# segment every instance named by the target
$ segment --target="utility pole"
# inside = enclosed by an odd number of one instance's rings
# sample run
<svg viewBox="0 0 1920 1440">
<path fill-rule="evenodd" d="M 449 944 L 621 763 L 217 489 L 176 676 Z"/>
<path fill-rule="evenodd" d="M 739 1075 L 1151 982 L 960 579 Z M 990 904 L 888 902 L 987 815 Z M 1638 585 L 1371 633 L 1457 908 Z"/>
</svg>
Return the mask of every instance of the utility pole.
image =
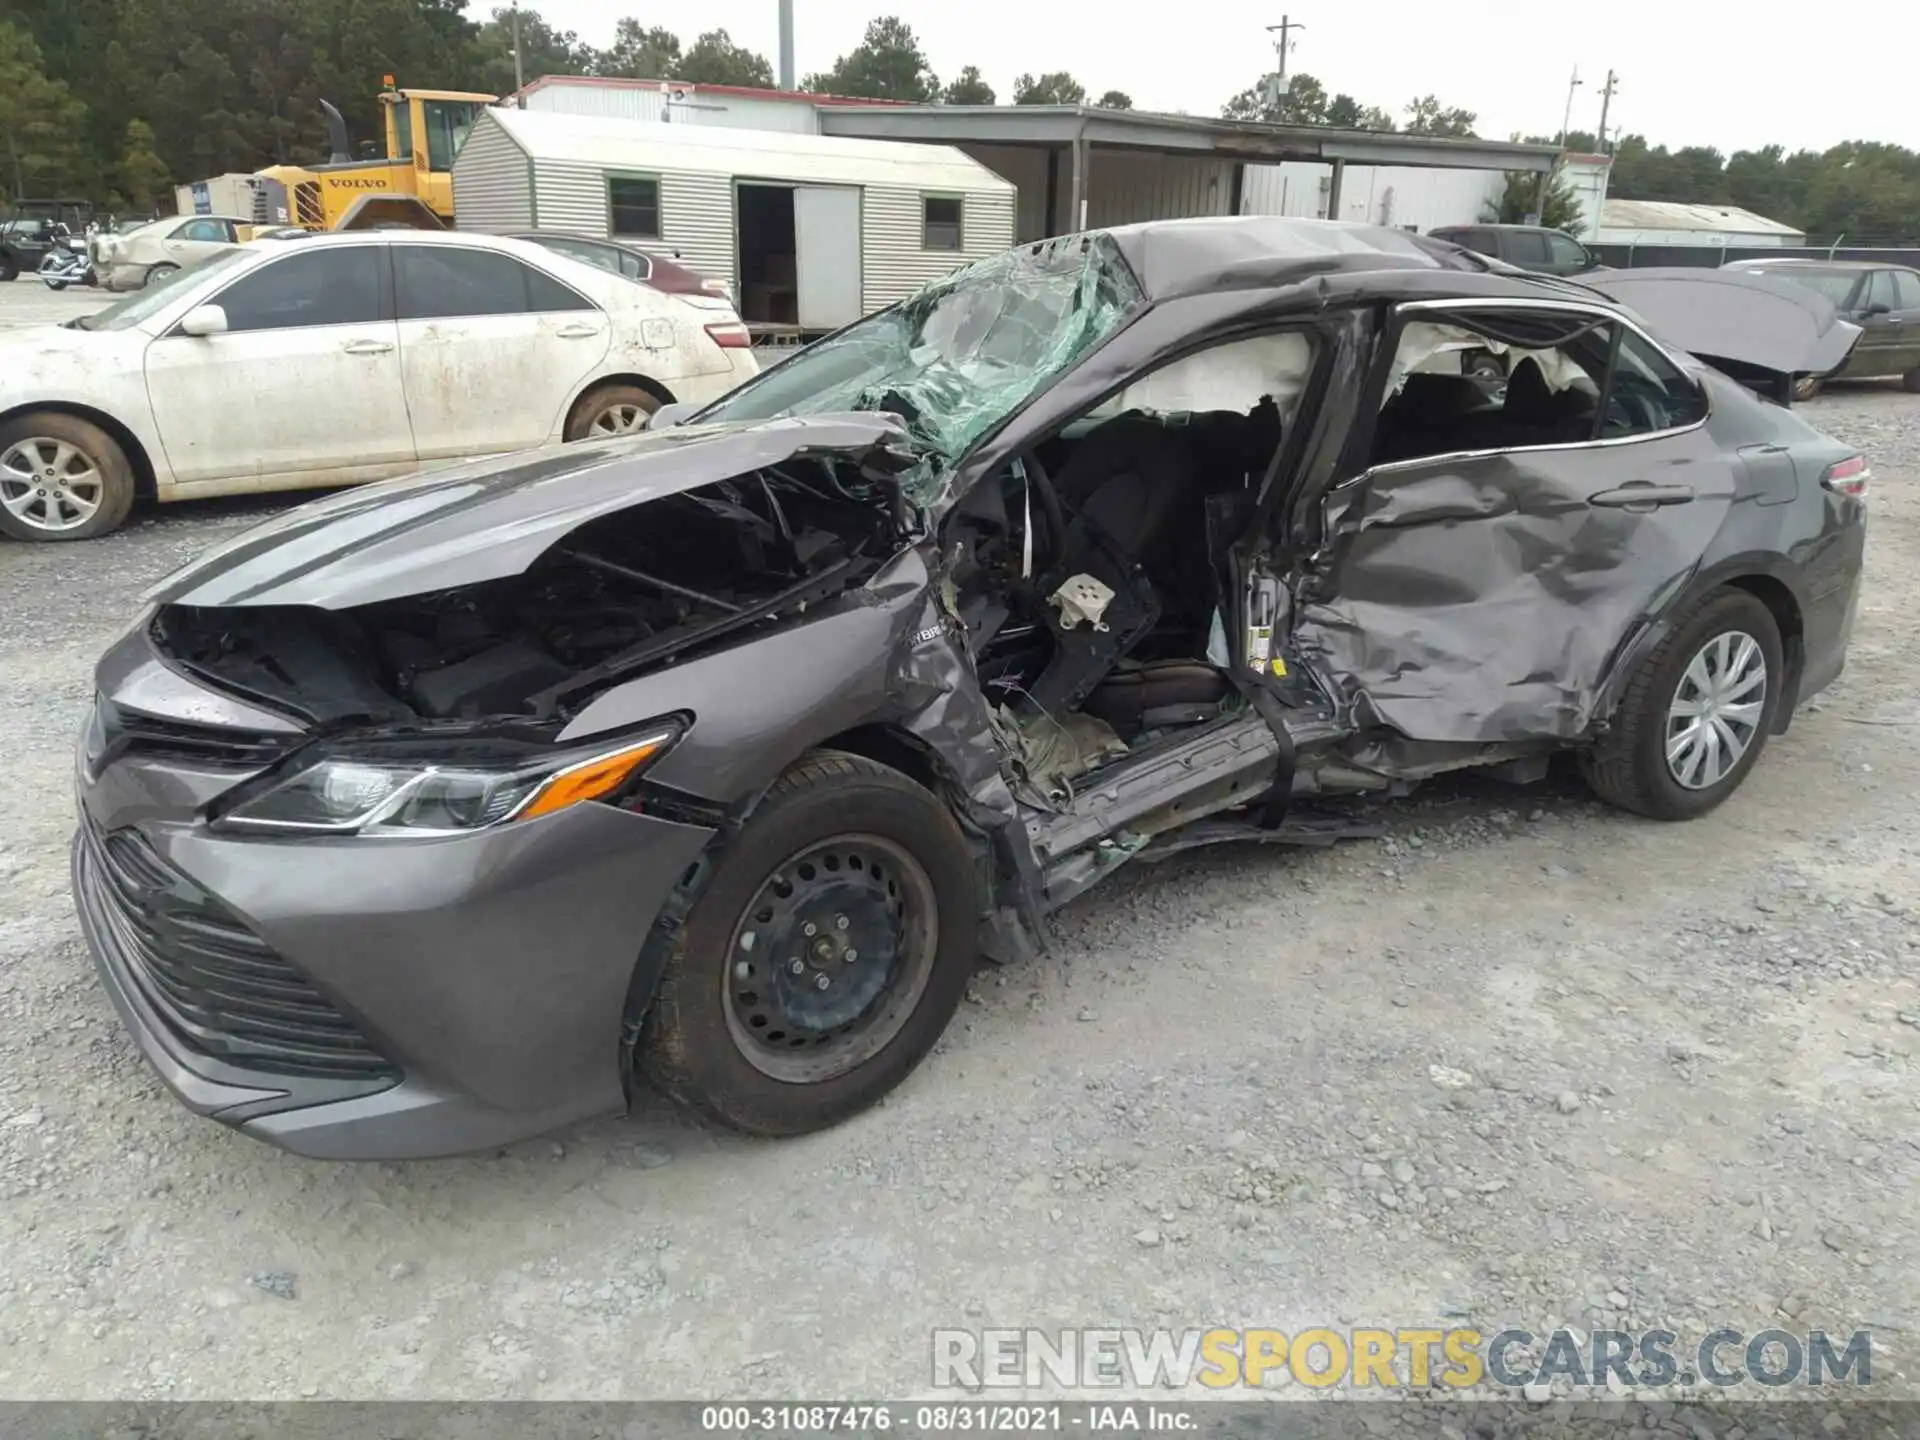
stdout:
<svg viewBox="0 0 1920 1440">
<path fill-rule="evenodd" d="M 511 8 L 511 19 L 515 85 L 516 95 L 525 87 L 521 40 L 520 13 L 517 0 L 513 0 Z M 522 109 L 525 103 L 522 97 L 518 102 Z"/>
<path fill-rule="evenodd" d="M 778 0 L 778 42 L 779 84 L 782 89 L 792 91 L 795 87 L 794 0 Z"/>
<path fill-rule="evenodd" d="M 1282 21 L 1277 25 L 1266 26 L 1268 33 L 1278 37 L 1274 42 L 1277 55 L 1277 68 L 1272 89 L 1272 103 L 1277 107 L 1286 90 L 1286 72 L 1292 32 L 1306 28 L 1302 22 L 1292 22 L 1289 15 L 1283 14 Z"/>
<path fill-rule="evenodd" d="M 1618 85 L 1618 77 L 1610 67 L 1608 72 L 1605 86 L 1602 93 L 1603 98 L 1599 130 L 1599 137 L 1604 153 L 1612 153 L 1607 149 L 1608 141 L 1608 124 L 1610 104 Z"/>
<path fill-rule="evenodd" d="M 1573 70 L 1568 93 L 1565 112 L 1563 116 L 1563 124 L 1558 143 L 1564 150 L 1569 131 L 1575 91 L 1582 83 L 1576 63 Z"/>
</svg>

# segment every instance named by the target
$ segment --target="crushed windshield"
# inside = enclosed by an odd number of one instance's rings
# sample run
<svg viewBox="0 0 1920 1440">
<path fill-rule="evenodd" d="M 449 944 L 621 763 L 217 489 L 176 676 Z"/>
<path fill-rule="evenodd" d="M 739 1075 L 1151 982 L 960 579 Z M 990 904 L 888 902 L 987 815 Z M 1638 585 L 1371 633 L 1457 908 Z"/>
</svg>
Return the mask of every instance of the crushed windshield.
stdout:
<svg viewBox="0 0 1920 1440">
<path fill-rule="evenodd" d="M 111 305 L 71 322 L 75 328 L 86 330 L 121 330 L 134 327 L 175 302 L 180 294 L 179 286 L 184 280 L 198 284 L 242 262 L 249 255 L 245 249 L 220 252 L 185 268 L 154 278 L 142 289 Z"/>
<path fill-rule="evenodd" d="M 958 459 L 971 445 L 1119 329 L 1145 300 L 1138 281 L 1109 237 L 1097 234 L 1065 237 L 998 254 L 930 284 L 914 297 L 815 345 L 698 414 L 696 423 L 752 421 L 846 411 L 886 411 L 900 416 L 917 439 L 945 460 Z"/>
</svg>

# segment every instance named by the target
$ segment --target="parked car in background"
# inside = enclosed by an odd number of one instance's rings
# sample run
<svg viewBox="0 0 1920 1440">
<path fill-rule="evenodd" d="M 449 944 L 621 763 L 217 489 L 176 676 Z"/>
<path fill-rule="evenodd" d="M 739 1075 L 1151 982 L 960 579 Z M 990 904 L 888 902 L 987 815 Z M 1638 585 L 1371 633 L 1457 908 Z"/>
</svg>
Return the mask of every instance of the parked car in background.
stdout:
<svg viewBox="0 0 1920 1440">
<path fill-rule="evenodd" d="M 730 288 L 724 281 L 707 277 L 675 261 L 617 240 L 550 231 L 528 231 L 514 237 L 524 239 L 668 293 L 711 295 L 731 302 Z"/>
<path fill-rule="evenodd" d="M 1844 365 L 1827 375 L 1803 379 L 1796 388 L 1796 398 L 1810 398 L 1827 380 L 1900 377 L 1907 392 L 1920 393 L 1920 271 L 1905 267 L 1866 262 L 1782 258 L 1737 261 L 1724 268 L 1738 272 L 1767 275 L 1812 289 L 1824 296 L 1843 318 L 1862 328 L 1862 336 Z"/>
<path fill-rule="evenodd" d="M 96 216 L 94 204 L 84 200 L 19 200 L 11 206 L 4 221 L 0 221 L 0 282 L 12 281 L 20 275 L 35 273 L 62 225 L 70 235 L 84 235 Z"/>
<path fill-rule="evenodd" d="M 228 217 L 204 216 L 174 216 L 144 224 L 122 234 L 96 233 L 91 243 L 91 257 L 102 284 L 109 290 L 122 291 L 144 288 L 214 255 L 234 249 L 252 235 L 250 222 Z"/>
<path fill-rule="evenodd" d="M 1537 226 L 1484 224 L 1469 226 L 1437 227 L 1430 235 L 1531 272 L 1565 276 L 1585 273 L 1602 267 L 1598 258 L 1581 242 L 1559 230 Z"/>
<path fill-rule="evenodd" d="M 117 528 L 139 491 L 162 500 L 351 483 L 400 474 L 432 462 L 637 430 L 662 403 L 711 400 L 758 371 L 746 329 L 725 302 L 688 303 L 523 241 L 475 235 L 383 229 L 229 246 L 172 279 L 67 323 L 0 334 L 0 532 L 25 540 L 82 540 Z"/>
<path fill-rule="evenodd" d="M 106 989 L 143 1052 L 188 1107 L 308 1156 L 389 1159 L 495 1146 L 621 1108 L 644 1079 L 716 1122 L 766 1136 L 819 1130 L 879 1100 L 934 1048 L 985 953 L 1030 957 L 1044 916 L 1125 867 L 1216 842 L 1326 844 L 1357 827 L 1314 797 L 1400 790 L 1444 771 L 1486 767 L 1524 783 L 1569 751 L 1607 801 L 1664 821 L 1701 816 L 1735 792 L 1799 705 L 1840 674 L 1857 603 L 1869 483 L 1863 456 L 1656 337 L 1658 321 L 1578 284 L 1489 270 L 1457 248 L 1383 228 L 1251 217 L 1152 223 L 1041 242 L 979 261 L 813 345 L 698 413 L 660 412 L 646 436 L 463 466 L 301 506 L 172 574 L 102 660 L 79 761 L 73 895 Z M 1799 369 L 1805 317 L 1789 302 L 1718 359 Z M 1507 377 L 1497 399 L 1459 369 L 1468 349 L 1495 354 Z"/>
</svg>

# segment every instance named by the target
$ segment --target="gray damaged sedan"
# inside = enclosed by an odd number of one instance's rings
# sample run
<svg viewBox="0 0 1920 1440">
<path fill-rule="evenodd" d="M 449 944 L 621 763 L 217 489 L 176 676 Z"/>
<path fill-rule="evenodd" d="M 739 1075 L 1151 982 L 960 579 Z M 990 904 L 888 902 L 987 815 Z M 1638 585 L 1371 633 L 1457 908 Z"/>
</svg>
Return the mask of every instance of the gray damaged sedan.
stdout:
<svg viewBox="0 0 1920 1440">
<path fill-rule="evenodd" d="M 977 264 L 801 353 L 692 417 L 663 411 L 647 435 L 504 458 L 341 494 L 280 516 L 180 570 L 97 667 L 98 696 L 79 751 L 74 895 L 105 986 L 148 1058 L 191 1109 L 308 1156 L 401 1158 L 490 1146 L 619 1109 L 647 1082 L 722 1124 L 766 1136 L 808 1132 L 868 1107 L 916 1067 L 947 1026 L 977 961 L 1034 953 L 1049 913 L 1121 867 L 1213 842 L 1325 843 L 1354 828 L 1336 799 L 1476 766 L 1525 782 L 1568 750 L 1603 797 L 1642 815 L 1679 821 L 1725 801 L 1804 700 L 1839 674 L 1854 616 L 1865 532 L 1866 461 L 1755 393 L 1832 363 L 1858 333 L 1757 287 L 1739 307 L 1662 282 L 1631 312 L 1596 288 L 1520 273 L 1399 231 L 1252 219 L 1161 223 L 1047 241 Z"/>
</svg>

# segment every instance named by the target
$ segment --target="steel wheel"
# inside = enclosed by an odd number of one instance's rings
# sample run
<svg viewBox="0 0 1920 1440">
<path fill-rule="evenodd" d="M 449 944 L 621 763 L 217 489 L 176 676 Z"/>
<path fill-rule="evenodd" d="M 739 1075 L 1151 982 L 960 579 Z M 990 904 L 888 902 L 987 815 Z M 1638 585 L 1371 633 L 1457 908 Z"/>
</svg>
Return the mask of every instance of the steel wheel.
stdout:
<svg viewBox="0 0 1920 1440">
<path fill-rule="evenodd" d="M 902 846 L 871 833 L 833 836 L 796 852 L 767 876 L 733 931 L 722 986 L 728 1032 L 744 1058 L 760 1073 L 791 1084 L 817 1084 L 847 1073 L 876 1055 L 896 1037 L 920 1001 L 938 953 L 939 926 L 934 887 L 925 868 Z"/>
<path fill-rule="evenodd" d="M 616 403 L 605 408 L 595 415 L 588 429 L 588 435 L 595 437 L 604 437 L 636 433 L 644 428 L 650 412 L 636 404 Z"/>
<path fill-rule="evenodd" d="M 1766 713 L 1768 672 L 1765 654 L 1757 639 L 1743 631 L 1727 631 L 1710 638 L 1686 665 L 1667 711 L 1665 754 L 1671 777 L 1687 790 L 1705 790 L 1717 784 L 1742 760 L 1758 734 Z"/>
<path fill-rule="evenodd" d="M 0 505 L 23 526 L 36 531 L 55 533 L 77 529 L 95 518 L 106 497 L 106 482 L 95 462 L 70 442 L 49 436 L 31 436 L 15 442 L 0 457 Z"/>
</svg>

